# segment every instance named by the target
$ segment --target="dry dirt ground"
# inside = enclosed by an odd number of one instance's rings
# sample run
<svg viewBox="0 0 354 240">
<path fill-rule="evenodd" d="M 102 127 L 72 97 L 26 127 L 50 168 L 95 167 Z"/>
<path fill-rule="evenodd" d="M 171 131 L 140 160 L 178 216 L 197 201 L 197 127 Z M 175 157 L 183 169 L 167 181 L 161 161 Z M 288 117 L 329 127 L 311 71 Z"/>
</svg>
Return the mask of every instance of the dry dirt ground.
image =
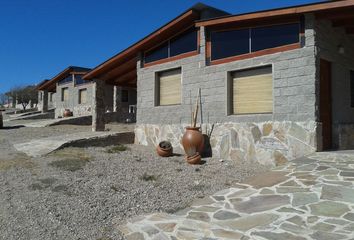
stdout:
<svg viewBox="0 0 354 240">
<path fill-rule="evenodd" d="M 129 218 L 143 214 L 164 211 L 172 213 L 191 204 L 193 199 L 200 198 L 236 184 L 245 178 L 267 170 L 266 168 L 255 163 L 236 163 L 227 161 L 221 162 L 217 159 L 206 159 L 205 164 L 196 166 L 187 165 L 182 156 L 175 156 L 168 158 L 161 158 L 156 155 L 154 149 L 142 146 L 131 145 L 123 146 L 112 146 L 96 148 L 69 148 L 60 150 L 43 157 L 31 158 L 15 150 L 12 146 L 14 142 L 24 142 L 35 138 L 51 136 L 57 134 L 72 133 L 84 131 L 90 131 L 90 126 L 74 126 L 65 125 L 41 128 L 11 127 L 0 130 L 0 239 L 12 240 L 27 239 L 45 240 L 52 239 L 102 239 L 124 239 L 115 226 L 122 223 Z M 113 130 L 123 127 L 114 124 L 107 127 Z M 132 125 L 124 127 L 131 129 Z"/>
</svg>

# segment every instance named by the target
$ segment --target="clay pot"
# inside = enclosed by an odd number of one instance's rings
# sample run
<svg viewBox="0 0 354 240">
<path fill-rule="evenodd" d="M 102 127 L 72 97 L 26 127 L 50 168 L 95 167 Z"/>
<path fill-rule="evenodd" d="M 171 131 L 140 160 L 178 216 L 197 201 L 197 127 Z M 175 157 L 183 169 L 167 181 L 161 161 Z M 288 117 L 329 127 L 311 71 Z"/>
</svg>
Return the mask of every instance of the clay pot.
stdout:
<svg viewBox="0 0 354 240">
<path fill-rule="evenodd" d="M 167 141 L 163 141 L 159 143 L 156 149 L 158 155 L 162 157 L 167 157 L 171 156 L 173 152 L 173 148 L 170 142 Z"/>
<path fill-rule="evenodd" d="M 182 138 L 181 144 L 182 143 L 184 150 L 187 156 L 193 156 L 197 153 L 201 153 L 203 152 L 204 144 L 204 138 L 201 132 L 199 127 L 186 127 L 186 130 Z"/>
<path fill-rule="evenodd" d="M 197 152 L 195 155 L 191 156 L 187 156 L 185 157 L 186 161 L 190 164 L 200 164 L 201 160 L 201 155 Z"/>
<path fill-rule="evenodd" d="M 68 117 L 72 116 L 72 112 L 68 109 L 65 109 L 63 115 L 63 117 Z"/>
</svg>

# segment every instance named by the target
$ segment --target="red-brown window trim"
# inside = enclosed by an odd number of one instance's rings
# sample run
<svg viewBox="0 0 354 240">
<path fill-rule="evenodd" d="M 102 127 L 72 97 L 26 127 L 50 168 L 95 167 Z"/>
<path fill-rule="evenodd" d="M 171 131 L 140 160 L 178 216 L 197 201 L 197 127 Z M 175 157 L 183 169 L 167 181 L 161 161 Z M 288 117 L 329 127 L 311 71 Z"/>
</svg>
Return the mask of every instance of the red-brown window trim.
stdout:
<svg viewBox="0 0 354 240">
<path fill-rule="evenodd" d="M 178 60 L 181 59 L 197 55 L 200 53 L 200 29 L 197 29 L 197 50 L 180 54 L 175 56 L 162 59 L 158 60 L 148 63 L 143 62 L 143 68 L 152 66 L 160 64 Z M 163 43 L 172 39 L 182 33 L 193 27 L 195 25 L 191 25 L 193 26 L 190 26 L 177 33 Z M 145 53 L 159 46 L 155 46 L 145 51 L 144 52 L 144 57 L 143 57 L 145 60 Z M 160 44 L 161 45 L 164 43 Z"/>
<path fill-rule="evenodd" d="M 225 58 L 216 60 L 210 61 L 210 65 L 214 65 L 226 63 L 235 61 L 239 60 L 243 60 L 245 59 L 267 55 L 275 53 L 287 51 L 295 49 L 301 48 L 301 44 L 300 43 L 296 43 L 294 44 L 286 45 L 274 48 L 267 49 L 254 52 L 246 54 L 235 56 Z"/>
<path fill-rule="evenodd" d="M 171 57 L 162 59 L 152 62 L 144 64 L 144 67 L 148 67 L 164 63 L 178 60 L 180 59 L 189 57 L 194 56 L 199 54 L 199 53 L 198 49 L 197 51 L 194 51 L 181 54 Z"/>
<path fill-rule="evenodd" d="M 299 17 L 295 17 L 297 18 L 293 18 L 275 22 L 267 23 L 260 23 L 256 25 L 252 24 L 246 24 L 242 26 L 234 27 L 214 27 L 210 28 L 207 34 L 206 45 L 206 49 L 205 53 L 206 55 L 206 59 L 209 65 L 214 65 L 226 63 L 234 61 L 241 60 L 275 53 L 287 51 L 295 49 L 301 48 L 301 39 L 304 35 L 304 25 L 303 20 Z M 211 43 L 210 34 L 213 30 L 213 32 L 220 32 L 225 31 L 238 30 L 248 28 L 255 28 L 269 26 L 283 25 L 287 24 L 291 24 L 294 23 L 298 23 L 300 27 L 299 36 L 299 42 L 297 43 L 266 49 L 258 51 L 240 55 L 214 60 L 211 60 Z"/>
</svg>

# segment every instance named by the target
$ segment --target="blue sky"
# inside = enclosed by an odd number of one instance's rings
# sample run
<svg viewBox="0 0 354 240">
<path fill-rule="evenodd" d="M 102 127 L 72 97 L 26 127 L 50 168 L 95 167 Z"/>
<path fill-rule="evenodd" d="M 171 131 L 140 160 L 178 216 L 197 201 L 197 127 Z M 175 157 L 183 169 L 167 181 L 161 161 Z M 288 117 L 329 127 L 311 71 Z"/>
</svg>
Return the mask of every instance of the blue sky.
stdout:
<svg viewBox="0 0 354 240">
<path fill-rule="evenodd" d="M 0 93 L 8 91 L 11 87 L 38 83 L 44 79 L 51 78 L 71 64 L 86 67 L 94 67 L 145 36 L 198 2 L 193 0 L 137 0 L 131 1 L 117 0 L 0 0 Z M 203 3 L 216 7 L 234 14 L 274 8 L 317 2 L 320 0 L 208 0 L 204 0 Z"/>
</svg>

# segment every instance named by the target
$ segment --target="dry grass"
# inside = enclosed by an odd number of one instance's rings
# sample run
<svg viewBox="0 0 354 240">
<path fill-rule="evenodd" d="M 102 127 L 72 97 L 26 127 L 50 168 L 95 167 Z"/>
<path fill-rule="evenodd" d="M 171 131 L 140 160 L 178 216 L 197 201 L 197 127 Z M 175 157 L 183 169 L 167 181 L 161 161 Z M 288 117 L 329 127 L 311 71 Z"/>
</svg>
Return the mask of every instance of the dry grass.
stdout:
<svg viewBox="0 0 354 240">
<path fill-rule="evenodd" d="M 125 146 L 120 144 L 117 145 L 110 148 L 105 152 L 109 153 L 116 153 L 128 150 L 129 149 Z"/>
<path fill-rule="evenodd" d="M 26 156 L 27 155 L 17 154 L 15 156 L 11 157 L 13 159 L 1 159 L 0 157 L 0 171 L 5 171 L 11 168 L 16 167 L 24 168 L 28 169 L 32 169 L 35 165 L 35 163 L 30 160 L 31 159 Z"/>
<path fill-rule="evenodd" d="M 84 151 L 86 150 L 79 148 L 64 148 L 66 149 L 59 150 L 54 152 L 50 154 L 52 157 L 58 159 L 49 163 L 50 166 L 58 168 L 65 171 L 76 171 L 81 169 L 91 160 L 91 156 Z"/>
</svg>

